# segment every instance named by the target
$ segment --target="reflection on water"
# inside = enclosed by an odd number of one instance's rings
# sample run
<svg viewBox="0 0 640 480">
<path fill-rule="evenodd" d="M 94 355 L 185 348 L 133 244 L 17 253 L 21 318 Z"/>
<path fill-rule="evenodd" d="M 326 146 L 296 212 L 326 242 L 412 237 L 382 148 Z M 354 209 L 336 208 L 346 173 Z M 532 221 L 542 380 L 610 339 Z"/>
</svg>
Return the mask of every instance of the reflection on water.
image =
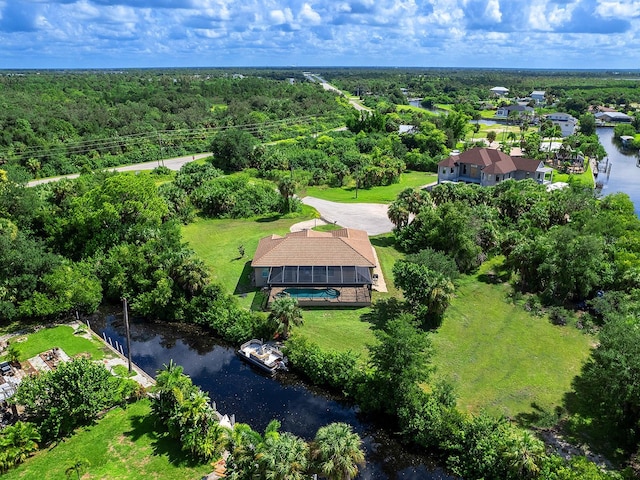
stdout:
<svg viewBox="0 0 640 480">
<path fill-rule="evenodd" d="M 611 165 L 611 171 L 608 178 L 603 172 L 598 175 L 597 181 L 603 183 L 603 187 L 602 194 L 605 195 L 610 193 L 621 192 L 628 194 L 635 206 L 635 213 L 640 216 L 640 167 L 638 167 L 639 156 L 638 152 L 620 149 L 613 141 L 613 128 L 597 128 L 597 134 L 608 155 Z"/>
<path fill-rule="evenodd" d="M 245 423 L 262 432 L 270 420 L 277 419 L 281 422 L 283 431 L 289 431 L 307 440 L 311 439 L 320 427 L 333 422 L 344 422 L 350 424 L 363 440 L 367 462 L 358 478 L 374 480 L 393 479 L 452 479 L 429 458 L 409 451 L 380 426 L 366 419 L 355 407 L 307 386 L 293 374 L 279 374 L 273 378 L 262 375 L 238 358 L 234 347 L 214 341 L 208 333 L 194 326 L 181 326 L 133 321 L 131 325 L 132 360 L 152 376 L 171 360 L 180 365 L 198 386 L 207 391 L 221 413 L 235 415 L 236 421 Z M 122 315 L 113 313 L 98 313 L 90 319 L 92 328 L 100 334 L 104 333 L 121 344 L 126 345 Z"/>
</svg>

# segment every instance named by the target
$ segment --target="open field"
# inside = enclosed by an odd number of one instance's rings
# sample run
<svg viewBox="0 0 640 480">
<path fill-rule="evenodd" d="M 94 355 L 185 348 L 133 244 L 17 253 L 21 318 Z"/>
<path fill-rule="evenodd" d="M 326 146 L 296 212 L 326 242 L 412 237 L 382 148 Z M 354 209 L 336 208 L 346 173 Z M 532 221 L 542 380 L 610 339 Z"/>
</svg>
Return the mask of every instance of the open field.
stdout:
<svg viewBox="0 0 640 480">
<path fill-rule="evenodd" d="M 400 192 L 408 188 L 415 188 L 437 181 L 437 174 L 433 173 L 407 171 L 401 175 L 400 182 L 387 186 L 374 187 L 369 189 L 358 189 L 358 197 L 355 196 L 355 184 L 346 186 L 341 188 L 333 188 L 317 186 L 311 187 L 307 187 L 301 196 L 310 196 L 330 201 L 346 203 L 389 203 L 395 200 Z"/>
<path fill-rule="evenodd" d="M 8 472 L 2 478 L 6 480 L 55 480 L 67 478 L 98 479 L 130 479 L 151 478 L 157 480 L 188 480 L 200 478 L 212 471 L 212 466 L 193 464 L 181 454 L 179 445 L 167 438 L 160 437 L 155 433 L 149 400 L 143 400 L 127 406 L 125 410 L 118 408 L 107 413 L 104 418 L 92 426 L 80 429 L 77 433 L 64 441 L 41 451 L 17 468 Z M 87 464 L 86 470 L 77 477 L 75 471 L 71 471 L 72 476 L 68 477 L 65 472 L 80 460 Z"/>
<path fill-rule="evenodd" d="M 582 364 L 589 355 L 592 338 L 572 327 L 553 326 L 546 317 L 535 317 L 507 300 L 510 287 L 506 284 L 485 283 L 485 274 L 491 266 L 486 264 L 477 275 L 463 279 L 457 289 L 456 296 L 446 313 L 443 324 L 433 338 L 437 376 L 447 379 L 453 383 L 459 395 L 458 405 L 464 410 L 475 412 L 482 410 L 512 417 L 519 413 L 531 412 L 533 402 L 545 411 L 551 411 L 562 402 L 563 393 L 570 391 L 571 380 L 579 373 Z"/>
</svg>

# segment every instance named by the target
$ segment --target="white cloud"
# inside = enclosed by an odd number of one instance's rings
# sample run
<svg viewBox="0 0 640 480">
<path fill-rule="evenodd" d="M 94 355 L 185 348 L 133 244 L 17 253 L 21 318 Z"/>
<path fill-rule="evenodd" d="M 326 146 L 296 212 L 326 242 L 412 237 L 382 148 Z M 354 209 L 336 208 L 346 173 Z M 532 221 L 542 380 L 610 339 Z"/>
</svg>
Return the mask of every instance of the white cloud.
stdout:
<svg viewBox="0 0 640 480">
<path fill-rule="evenodd" d="M 619 1 L 601 0 L 596 9 L 596 13 L 602 17 L 606 18 L 611 17 L 625 18 L 640 17 L 640 3 L 636 0 Z"/>
<path fill-rule="evenodd" d="M 305 3 L 302 7 L 300 14 L 300 19 L 310 24 L 319 25 L 322 21 L 321 17 L 313 8 L 309 3 Z"/>
<path fill-rule="evenodd" d="M 47 65 L 64 67 L 92 63 L 96 66 L 217 65 L 283 65 L 298 64 L 351 65 L 534 66 L 551 68 L 586 65 L 603 68 L 610 66 L 636 68 L 640 61 L 635 45 L 640 43 L 640 0 L 265 0 L 72 0 L 0 0 L 0 62 L 7 67 Z M 480 50 L 493 50 L 493 56 Z M 560 58 L 557 51 L 568 52 Z"/>
</svg>

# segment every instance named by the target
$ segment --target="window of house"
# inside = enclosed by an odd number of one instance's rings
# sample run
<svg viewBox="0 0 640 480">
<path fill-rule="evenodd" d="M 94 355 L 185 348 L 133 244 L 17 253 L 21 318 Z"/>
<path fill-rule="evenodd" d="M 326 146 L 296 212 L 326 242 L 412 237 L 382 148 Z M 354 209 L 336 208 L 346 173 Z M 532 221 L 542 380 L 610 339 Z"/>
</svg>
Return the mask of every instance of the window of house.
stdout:
<svg viewBox="0 0 640 480">
<path fill-rule="evenodd" d="M 453 174 L 454 173 L 454 169 L 455 168 L 451 167 L 450 172 L 451 173 Z"/>
<path fill-rule="evenodd" d="M 446 168 L 443 168 L 442 174 L 446 174 Z"/>
<path fill-rule="evenodd" d="M 496 182 L 499 182 L 500 180 L 500 176 L 498 175 L 496 175 Z"/>
</svg>

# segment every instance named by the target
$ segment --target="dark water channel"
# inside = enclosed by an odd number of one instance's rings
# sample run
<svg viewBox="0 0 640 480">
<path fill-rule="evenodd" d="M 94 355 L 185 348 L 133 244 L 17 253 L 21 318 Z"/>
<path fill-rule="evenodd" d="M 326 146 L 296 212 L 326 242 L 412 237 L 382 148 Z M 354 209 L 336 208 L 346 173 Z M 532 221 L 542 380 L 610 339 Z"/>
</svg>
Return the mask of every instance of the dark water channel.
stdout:
<svg viewBox="0 0 640 480">
<path fill-rule="evenodd" d="M 263 431 L 270 420 L 277 419 L 282 423 L 282 431 L 289 431 L 307 440 L 312 439 L 318 428 L 332 422 L 347 422 L 363 439 L 367 463 L 357 478 L 374 480 L 395 479 L 453 479 L 428 457 L 411 452 L 382 427 L 359 413 L 357 408 L 306 385 L 292 373 L 279 373 L 274 379 L 264 376 L 238 358 L 234 347 L 219 343 L 206 332 L 193 326 L 180 326 L 135 321 L 131 323 L 132 358 L 135 363 L 152 376 L 171 360 L 184 367 L 185 373 L 215 401 L 218 411 L 224 414 L 234 414 L 237 422 L 247 423 L 256 431 Z M 100 334 L 104 333 L 121 344 L 126 345 L 122 314 L 104 311 L 90 320 L 92 329 Z"/>
<path fill-rule="evenodd" d="M 603 183 L 602 195 L 618 192 L 622 192 L 628 194 L 634 204 L 636 214 L 640 216 L 640 154 L 636 151 L 622 148 L 614 142 L 613 137 L 614 132 L 613 128 L 606 128 L 602 127 L 596 129 L 600 142 L 604 147 L 608 155 L 608 159 L 611 166 L 610 176 L 600 172 L 596 180 Z"/>
</svg>

